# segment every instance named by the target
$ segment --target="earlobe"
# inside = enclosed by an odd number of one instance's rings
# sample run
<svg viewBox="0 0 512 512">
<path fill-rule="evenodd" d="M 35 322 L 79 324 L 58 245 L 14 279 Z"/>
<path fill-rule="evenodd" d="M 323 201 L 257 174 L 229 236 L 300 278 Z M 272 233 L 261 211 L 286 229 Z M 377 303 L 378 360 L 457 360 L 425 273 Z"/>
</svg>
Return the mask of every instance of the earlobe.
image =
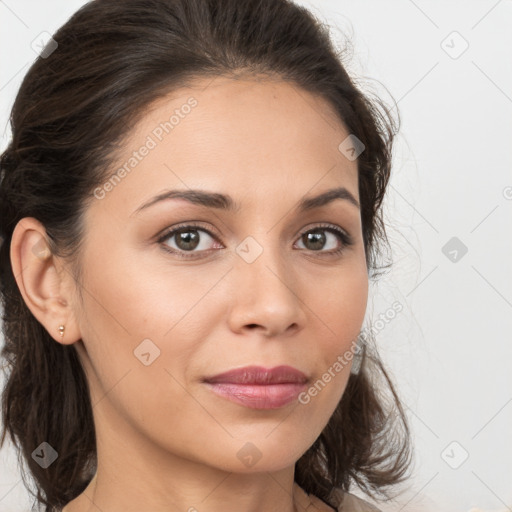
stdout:
<svg viewBox="0 0 512 512">
<path fill-rule="evenodd" d="M 27 217 L 20 220 L 14 230 L 11 241 L 10 256 L 13 273 L 22 296 L 27 306 L 34 316 L 57 342 L 64 344 L 71 344 L 80 339 L 80 333 L 76 324 L 74 313 L 70 305 L 72 303 L 70 293 L 71 288 L 68 284 L 73 280 L 70 274 L 59 265 L 60 261 L 51 252 L 49 247 L 45 228 L 37 219 Z M 64 330 L 60 329 L 63 325 Z"/>
</svg>

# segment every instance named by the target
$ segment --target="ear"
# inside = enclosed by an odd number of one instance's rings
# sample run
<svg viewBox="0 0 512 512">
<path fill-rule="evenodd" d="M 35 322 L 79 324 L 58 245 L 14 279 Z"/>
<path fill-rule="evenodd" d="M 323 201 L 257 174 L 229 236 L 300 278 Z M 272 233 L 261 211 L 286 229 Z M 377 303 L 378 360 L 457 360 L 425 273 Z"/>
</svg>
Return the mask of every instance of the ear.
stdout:
<svg viewBox="0 0 512 512">
<path fill-rule="evenodd" d="M 72 275 L 60 258 L 55 257 L 50 251 L 45 228 L 36 218 L 26 217 L 19 221 L 13 232 L 10 250 L 11 263 L 16 282 L 26 304 L 36 319 L 45 327 L 48 332 L 56 341 L 65 345 L 78 341 L 81 337 L 73 307 L 74 292 L 77 286 Z M 62 339 L 59 330 L 60 325 L 66 327 Z"/>
</svg>

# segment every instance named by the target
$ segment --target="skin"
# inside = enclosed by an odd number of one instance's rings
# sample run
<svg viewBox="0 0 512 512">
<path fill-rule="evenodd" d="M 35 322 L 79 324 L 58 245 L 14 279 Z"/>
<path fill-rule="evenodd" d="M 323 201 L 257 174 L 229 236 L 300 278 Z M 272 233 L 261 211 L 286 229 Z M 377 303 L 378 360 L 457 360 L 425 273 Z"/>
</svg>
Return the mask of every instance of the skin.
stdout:
<svg viewBox="0 0 512 512">
<path fill-rule="evenodd" d="M 221 77 L 200 81 L 156 101 L 129 135 L 113 170 L 121 166 L 163 120 L 193 96 L 198 103 L 121 182 L 100 199 L 93 199 L 85 214 L 85 238 L 81 257 L 82 283 L 74 282 L 68 262 L 42 251 L 46 234 L 43 226 L 33 218 L 23 218 L 14 229 L 10 255 L 20 291 L 33 314 L 59 344 L 76 344 L 91 390 L 99 462 L 97 473 L 85 491 L 65 507 L 63 512 L 218 511 L 304 511 L 310 502 L 294 482 L 294 464 L 322 432 L 346 388 L 350 370 L 350 361 L 307 405 L 296 402 L 274 410 L 253 410 L 213 394 L 200 379 L 251 364 L 269 367 L 285 364 L 299 368 L 315 383 L 351 345 L 360 332 L 368 300 L 368 278 L 359 209 L 347 200 L 337 200 L 307 213 L 295 212 L 297 201 L 343 185 L 359 202 L 357 163 L 346 158 L 337 147 L 350 134 L 325 101 L 289 83 L 252 78 L 236 79 Z M 208 208 L 179 199 L 165 200 L 136 214 L 135 209 L 164 190 L 191 188 L 228 194 L 241 205 L 237 213 Z M 164 246 L 180 251 L 176 236 L 159 243 L 155 238 L 167 228 L 186 222 L 201 222 L 218 240 L 201 230 L 195 260 L 165 252 Z M 337 255 L 330 254 L 344 242 L 327 230 L 324 246 L 307 241 L 300 235 L 328 221 L 350 234 L 354 243 Z M 133 353 L 145 338 L 161 350 L 159 357 L 146 367 Z M 240 256 L 236 249 L 250 235 L 264 251 L 250 264 Z M 249 468 L 236 454 L 250 441 L 262 456 Z M 311 497 L 317 511 L 333 509 Z M 57 328 L 62 323 L 66 329 L 62 341 Z"/>
</svg>

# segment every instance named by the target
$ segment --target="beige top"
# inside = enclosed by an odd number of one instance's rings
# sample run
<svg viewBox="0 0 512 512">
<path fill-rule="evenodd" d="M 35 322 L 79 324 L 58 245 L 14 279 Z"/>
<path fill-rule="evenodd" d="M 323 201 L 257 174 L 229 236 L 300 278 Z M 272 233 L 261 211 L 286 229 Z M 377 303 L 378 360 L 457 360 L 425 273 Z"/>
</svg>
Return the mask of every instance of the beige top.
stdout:
<svg viewBox="0 0 512 512">
<path fill-rule="evenodd" d="M 334 512 L 333 508 L 314 495 L 309 495 L 300 487 L 295 482 L 295 495 L 300 511 L 313 512 Z M 349 493 L 343 493 L 344 498 L 342 503 L 338 508 L 336 512 L 381 512 L 378 508 L 364 500 Z"/>
<path fill-rule="evenodd" d="M 382 512 L 378 508 L 364 500 L 353 495 L 349 493 L 345 493 L 343 505 L 339 507 L 338 512 Z"/>
</svg>

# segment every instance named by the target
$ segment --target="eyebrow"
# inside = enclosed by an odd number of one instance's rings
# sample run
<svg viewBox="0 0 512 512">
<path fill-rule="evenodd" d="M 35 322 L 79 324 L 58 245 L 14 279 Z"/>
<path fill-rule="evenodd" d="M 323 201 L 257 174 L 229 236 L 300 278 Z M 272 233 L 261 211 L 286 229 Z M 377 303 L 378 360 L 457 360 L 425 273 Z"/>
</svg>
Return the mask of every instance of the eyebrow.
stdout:
<svg viewBox="0 0 512 512">
<path fill-rule="evenodd" d="M 168 190 L 161 193 L 154 197 L 134 211 L 132 215 L 136 214 L 162 201 L 173 199 L 182 199 L 196 205 L 212 208 L 235 212 L 240 210 L 240 204 L 236 202 L 228 195 L 198 190 L 188 189 L 190 190 Z M 338 187 L 309 198 L 303 198 L 296 207 L 297 212 L 306 212 L 326 205 L 336 200 L 345 200 L 360 210 L 359 203 L 350 191 L 343 187 Z"/>
</svg>

